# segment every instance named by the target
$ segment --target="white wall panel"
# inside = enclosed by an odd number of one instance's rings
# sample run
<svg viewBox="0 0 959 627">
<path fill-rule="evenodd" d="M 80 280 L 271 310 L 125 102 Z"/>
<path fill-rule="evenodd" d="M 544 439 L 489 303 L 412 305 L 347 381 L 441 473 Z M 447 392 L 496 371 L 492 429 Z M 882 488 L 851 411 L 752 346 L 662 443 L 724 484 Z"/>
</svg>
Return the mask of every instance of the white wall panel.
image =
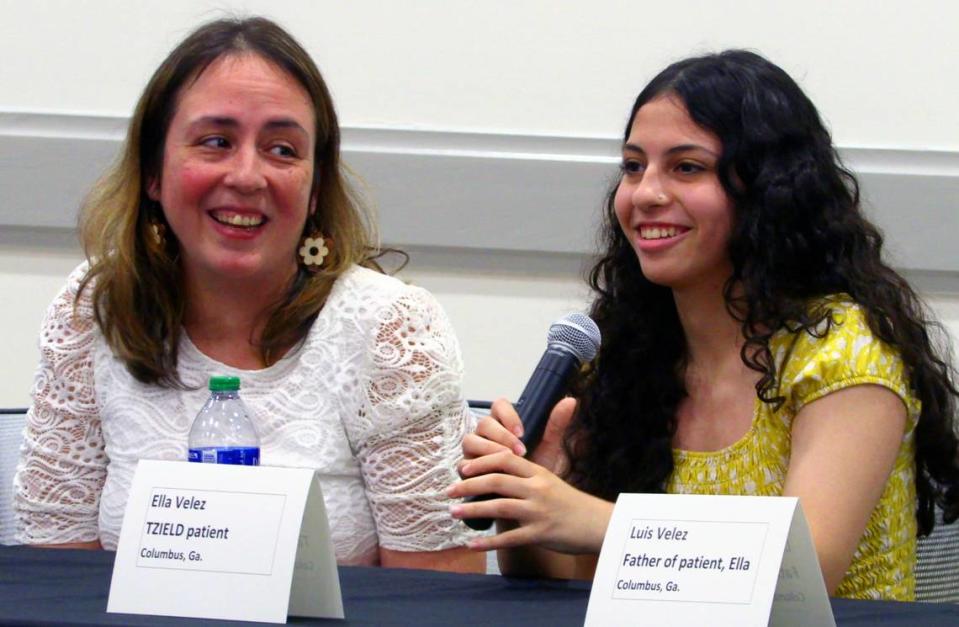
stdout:
<svg viewBox="0 0 959 627">
<path fill-rule="evenodd" d="M 330 83 L 344 127 L 346 157 L 368 184 L 379 210 L 385 241 L 409 248 L 414 260 L 404 276 L 434 291 L 449 312 L 463 344 L 469 396 L 516 395 L 540 353 L 547 324 L 567 310 L 582 308 L 588 298 L 580 276 L 629 105 L 640 87 L 668 62 L 691 53 L 734 46 L 760 50 L 795 76 L 818 105 L 846 159 L 861 176 L 874 218 L 885 228 L 896 263 L 915 281 L 954 334 L 959 330 L 959 257 L 952 242 L 959 236 L 959 86 L 954 79 L 959 49 L 959 2 L 917 0 L 908 6 L 864 0 L 786 2 L 693 0 L 680 3 L 616 0 L 350 0 L 138 0 L 0 0 L 0 324 L 4 357 L 0 362 L 0 405 L 25 405 L 36 358 L 36 334 L 41 314 L 81 255 L 71 232 L 78 200 L 113 156 L 137 96 L 158 62 L 193 25 L 227 11 L 268 14 L 288 27 L 314 55 Z"/>
</svg>

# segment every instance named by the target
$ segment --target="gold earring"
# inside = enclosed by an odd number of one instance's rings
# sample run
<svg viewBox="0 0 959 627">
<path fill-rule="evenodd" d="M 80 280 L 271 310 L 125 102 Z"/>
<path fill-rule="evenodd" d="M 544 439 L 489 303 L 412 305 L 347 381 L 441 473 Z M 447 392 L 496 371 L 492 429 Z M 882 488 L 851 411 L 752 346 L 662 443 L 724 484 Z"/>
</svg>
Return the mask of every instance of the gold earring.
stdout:
<svg viewBox="0 0 959 627">
<path fill-rule="evenodd" d="M 149 225 L 152 236 L 153 242 L 161 249 L 165 247 L 166 240 L 165 235 L 166 228 L 164 224 L 158 221 L 151 221 Z"/>
<path fill-rule="evenodd" d="M 161 250 L 165 248 L 166 242 L 166 227 L 163 218 L 163 211 L 162 206 L 159 201 L 151 200 L 148 205 L 146 214 L 152 242 Z"/>
<path fill-rule="evenodd" d="M 325 240 L 320 233 L 315 233 L 313 237 L 304 237 L 302 244 L 298 251 L 303 265 L 310 269 L 318 270 L 322 266 L 325 259 L 330 252 Z"/>
</svg>

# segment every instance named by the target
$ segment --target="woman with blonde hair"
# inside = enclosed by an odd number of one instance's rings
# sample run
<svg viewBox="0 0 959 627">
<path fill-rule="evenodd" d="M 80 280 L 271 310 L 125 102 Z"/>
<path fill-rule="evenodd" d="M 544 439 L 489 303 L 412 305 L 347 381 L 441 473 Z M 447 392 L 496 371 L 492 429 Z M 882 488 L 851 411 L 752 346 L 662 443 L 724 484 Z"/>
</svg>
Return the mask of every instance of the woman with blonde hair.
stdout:
<svg viewBox="0 0 959 627">
<path fill-rule="evenodd" d="M 289 34 L 266 18 L 222 19 L 202 26 L 180 43 L 157 69 L 137 104 L 122 156 L 86 199 L 81 212 L 81 236 L 88 261 L 76 269 L 49 309 L 40 334 L 41 354 L 15 490 L 20 539 L 27 544 L 115 548 L 133 472 L 138 459 L 186 459 L 187 430 L 206 397 L 205 384 L 211 374 L 239 375 L 260 439 L 263 464 L 318 469 L 339 562 L 480 571 L 484 561 L 462 548 L 469 536 L 450 517 L 443 487 L 454 477 L 459 441 L 472 425 L 462 393 L 459 349 L 446 316 L 430 294 L 378 272 L 373 226 L 341 172 L 339 128 L 330 95 L 312 59 Z"/>
</svg>

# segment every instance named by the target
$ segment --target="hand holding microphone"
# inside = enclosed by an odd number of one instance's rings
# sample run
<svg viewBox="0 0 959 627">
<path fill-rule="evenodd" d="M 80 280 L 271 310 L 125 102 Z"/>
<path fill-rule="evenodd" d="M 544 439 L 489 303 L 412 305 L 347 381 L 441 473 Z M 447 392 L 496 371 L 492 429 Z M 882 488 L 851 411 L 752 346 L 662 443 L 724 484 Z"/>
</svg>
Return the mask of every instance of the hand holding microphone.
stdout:
<svg viewBox="0 0 959 627">
<path fill-rule="evenodd" d="M 547 338 L 547 347 L 515 406 L 523 425 L 523 434 L 521 440 L 527 451 L 531 452 L 539 444 L 547 425 L 551 410 L 562 398 L 571 376 L 584 363 L 591 361 L 597 353 L 600 343 L 600 332 L 594 322 L 586 315 L 575 313 L 566 316 L 551 325 Z M 481 530 L 490 528 L 493 520 L 488 518 L 474 518 L 463 521 L 471 528 Z M 467 502 L 496 498 L 495 493 L 469 498 Z"/>
</svg>

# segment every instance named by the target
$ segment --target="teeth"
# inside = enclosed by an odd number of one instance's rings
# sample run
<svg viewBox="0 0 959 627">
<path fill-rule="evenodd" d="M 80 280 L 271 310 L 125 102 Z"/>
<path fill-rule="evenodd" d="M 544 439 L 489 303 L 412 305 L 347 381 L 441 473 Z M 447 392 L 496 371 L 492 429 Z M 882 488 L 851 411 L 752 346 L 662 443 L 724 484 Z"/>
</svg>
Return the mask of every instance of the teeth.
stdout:
<svg viewBox="0 0 959 627">
<path fill-rule="evenodd" d="M 642 239 L 658 239 L 674 237 L 679 231 L 676 226 L 669 226 L 665 227 L 640 227 L 640 235 Z"/>
<path fill-rule="evenodd" d="M 219 222 L 233 226 L 248 227 L 258 226 L 263 223 L 263 216 L 244 215 L 230 212 L 214 212 L 213 217 Z"/>
</svg>

